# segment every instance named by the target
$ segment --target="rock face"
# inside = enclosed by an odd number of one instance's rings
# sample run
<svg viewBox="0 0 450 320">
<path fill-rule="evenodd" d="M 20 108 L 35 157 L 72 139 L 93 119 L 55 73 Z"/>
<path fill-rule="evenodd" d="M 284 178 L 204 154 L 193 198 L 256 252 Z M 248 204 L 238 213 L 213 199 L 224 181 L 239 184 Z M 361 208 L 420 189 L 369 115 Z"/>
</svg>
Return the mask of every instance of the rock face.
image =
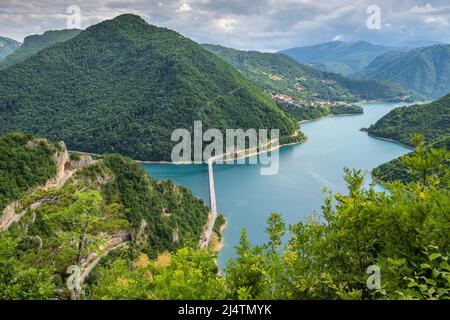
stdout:
<svg viewBox="0 0 450 320">
<path fill-rule="evenodd" d="M 12 203 L 7 206 L 6 207 L 3 212 L 3 213 L 0 217 L 0 230 L 2 230 L 6 229 L 21 216 L 15 213 L 21 208 L 19 201 L 13 201 Z"/>
<path fill-rule="evenodd" d="M 64 186 L 65 182 L 77 172 L 77 170 L 87 167 L 95 163 L 94 162 L 90 155 L 82 155 L 76 160 L 71 160 L 65 144 L 63 141 L 59 142 L 60 150 L 56 151 L 52 156 L 56 166 L 56 175 L 47 181 L 41 188 L 45 190 L 52 188 L 60 188 Z M 10 225 L 20 220 L 22 216 L 28 208 L 23 209 L 18 200 L 14 201 L 5 208 L 0 216 L 0 230 L 8 229 Z M 27 145 L 29 148 L 33 148 L 40 143 L 46 140 L 30 140 Z M 30 208 L 34 209 L 42 204 L 42 201 L 38 201 L 30 205 Z"/>
<path fill-rule="evenodd" d="M 71 159 L 70 162 L 70 167 L 73 169 L 81 169 L 89 166 L 95 163 L 94 162 L 94 161 L 90 155 L 84 154 L 79 156 L 79 159 L 75 160 Z"/>
<path fill-rule="evenodd" d="M 148 221 L 142 218 L 139 229 L 132 234 L 131 236 L 134 243 L 139 247 L 144 247 L 147 243 L 148 245 L 148 235 L 145 231 L 145 230 L 148 225 Z"/>
<path fill-rule="evenodd" d="M 44 189 L 47 189 L 53 187 L 57 187 L 64 178 L 65 174 L 65 170 L 66 164 L 69 160 L 69 155 L 66 148 L 65 144 L 62 141 L 58 144 L 61 146 L 63 151 L 59 151 L 57 152 L 52 156 L 57 168 L 57 174 L 52 178 L 45 184 Z"/>
</svg>

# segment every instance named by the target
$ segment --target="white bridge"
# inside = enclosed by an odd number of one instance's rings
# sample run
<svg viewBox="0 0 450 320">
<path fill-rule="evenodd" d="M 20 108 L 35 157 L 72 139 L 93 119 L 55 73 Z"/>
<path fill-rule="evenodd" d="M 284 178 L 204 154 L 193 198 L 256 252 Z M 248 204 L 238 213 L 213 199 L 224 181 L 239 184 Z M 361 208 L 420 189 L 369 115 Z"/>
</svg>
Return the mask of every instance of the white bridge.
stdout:
<svg viewBox="0 0 450 320">
<path fill-rule="evenodd" d="M 219 158 L 224 158 L 231 154 L 234 154 L 234 159 L 252 156 L 257 154 L 261 152 L 265 152 L 269 150 L 261 150 L 260 149 L 258 153 L 258 147 L 255 148 L 247 149 L 240 151 L 234 151 L 212 157 L 208 159 L 208 172 L 209 180 L 210 202 L 210 207 L 211 211 L 208 219 L 208 223 L 205 230 L 202 235 L 200 241 L 200 248 L 206 248 L 209 244 L 217 217 L 218 216 L 216 199 L 214 177 L 213 169 L 213 165 Z M 264 145 L 259 148 L 261 149 L 266 148 L 270 145 L 278 141 L 278 139 L 273 139 Z M 251 153 L 254 149 L 257 152 Z"/>
</svg>

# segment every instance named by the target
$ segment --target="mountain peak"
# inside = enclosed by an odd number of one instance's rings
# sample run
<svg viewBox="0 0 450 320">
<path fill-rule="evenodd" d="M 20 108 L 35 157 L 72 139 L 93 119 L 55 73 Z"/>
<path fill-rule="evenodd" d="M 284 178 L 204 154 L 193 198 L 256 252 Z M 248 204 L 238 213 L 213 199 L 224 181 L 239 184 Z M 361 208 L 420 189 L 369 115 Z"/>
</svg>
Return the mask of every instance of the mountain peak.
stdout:
<svg viewBox="0 0 450 320">
<path fill-rule="evenodd" d="M 152 31 L 161 31 L 169 29 L 161 28 L 157 27 L 148 23 L 142 18 L 137 15 L 128 13 L 126 14 L 122 14 L 112 19 L 104 21 L 96 25 L 94 25 L 86 29 L 88 34 L 95 34 L 107 32 L 111 32 L 126 38 L 135 42 L 143 41 L 142 40 L 151 36 Z"/>
<path fill-rule="evenodd" d="M 129 13 L 125 14 L 122 14 L 117 16 L 110 20 L 107 20 L 96 25 L 96 26 L 100 27 L 106 25 L 111 25 L 118 28 L 128 30 L 132 30 L 140 28 L 150 27 L 154 27 L 156 26 L 152 26 L 146 22 L 143 18 L 137 15 Z"/>
<path fill-rule="evenodd" d="M 123 14 L 119 15 L 109 21 L 111 21 L 117 23 L 124 23 L 131 24 L 135 23 L 142 24 L 142 23 L 147 24 L 145 20 L 141 17 L 137 15 L 129 13 L 125 13 L 127 14 Z"/>
<path fill-rule="evenodd" d="M 188 39 L 171 30 L 150 25 L 136 15 L 126 14 L 90 27 L 74 38 L 62 44 L 49 47 L 24 62 L 14 66 L 14 72 L 0 71 L 0 133 L 23 129 L 57 140 L 64 140 L 71 149 L 99 153 L 111 153 L 118 152 L 136 159 L 147 160 L 170 160 L 172 146 L 171 135 L 176 128 L 191 128 L 194 120 L 202 120 L 209 128 L 279 128 L 282 136 L 290 136 L 298 127 L 295 121 L 282 112 L 273 101 L 254 87 L 253 83 L 228 64 Z M 29 122 L 16 120 L 4 113 L 20 112 L 28 113 Z M 11 97 L 14 89 L 14 97 L 20 97 L 11 108 L 5 108 L 10 105 L 3 97 Z M 6 118 L 15 129 L 11 130 L 5 125 Z M 51 128 L 40 124 L 52 122 Z"/>
</svg>

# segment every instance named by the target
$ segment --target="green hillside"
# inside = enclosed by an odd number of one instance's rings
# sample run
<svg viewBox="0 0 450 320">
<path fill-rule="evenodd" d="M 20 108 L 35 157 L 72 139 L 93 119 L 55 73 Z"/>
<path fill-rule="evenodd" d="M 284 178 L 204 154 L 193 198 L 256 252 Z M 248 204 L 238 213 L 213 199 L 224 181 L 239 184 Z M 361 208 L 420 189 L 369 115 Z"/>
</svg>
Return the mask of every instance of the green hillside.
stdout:
<svg viewBox="0 0 450 320">
<path fill-rule="evenodd" d="M 12 134 L 0 137 L 0 211 L 3 211 L 4 207 L 12 201 L 16 199 L 25 191 L 37 185 L 43 184 L 51 177 L 55 175 L 56 171 L 55 163 L 52 155 L 59 149 L 58 145 L 49 143 L 35 138 L 29 135 L 25 135 L 17 133 L 10 133 Z"/>
<path fill-rule="evenodd" d="M 367 129 L 369 134 L 379 137 L 394 140 L 410 146 L 414 145 L 413 139 L 415 134 L 421 134 L 424 138 L 425 158 L 433 155 L 427 151 L 431 148 L 437 149 L 445 147 L 450 151 L 450 95 L 448 95 L 429 104 L 396 108 Z M 409 182 L 417 179 L 407 169 L 403 159 L 411 155 L 407 155 L 393 160 L 387 163 L 381 165 L 372 171 L 373 176 L 380 181 L 389 181 L 400 180 L 404 182 Z"/>
<path fill-rule="evenodd" d="M 280 214 L 272 213 L 266 224 L 267 243 L 255 246 L 250 243 L 246 231 L 242 229 L 240 245 L 236 247 L 237 256 L 227 262 L 224 273 L 218 275 L 217 256 L 210 248 L 202 249 L 197 246 L 201 228 L 206 222 L 208 209 L 185 188 L 177 186 L 168 181 L 156 181 L 147 176 L 143 168 L 132 160 L 116 155 L 106 155 L 80 169 L 60 188 L 30 190 L 19 197 L 22 213 L 20 219 L 6 230 L 0 230 L 0 300 L 85 299 L 152 299 L 161 300 L 180 299 L 299 300 L 322 299 L 335 300 L 362 299 L 366 300 L 407 299 L 448 299 L 450 295 L 448 258 L 450 253 L 447 245 L 450 209 L 450 174 L 448 165 L 443 167 L 443 178 L 438 181 L 428 165 L 440 165 L 436 162 L 408 168 L 415 174 L 424 177 L 424 183 L 397 183 L 387 185 L 389 192 L 378 192 L 372 187 L 365 189 L 363 173 L 357 170 L 344 170 L 349 194 L 327 195 L 321 210 L 309 218 L 287 227 Z M 367 269 L 374 264 L 383 270 L 381 291 L 367 288 Z M 80 291 L 68 290 L 69 266 L 79 267 L 83 280 Z M 73 154 L 64 168 L 73 169 L 84 155 Z M 410 164 L 421 162 L 419 157 L 413 154 Z M 14 158 L 0 162 L 4 165 L 18 160 Z M 30 173 L 24 171 L 19 173 L 26 179 Z M 288 243 L 283 242 L 289 229 Z"/>
<path fill-rule="evenodd" d="M 174 129 L 181 128 L 191 129 L 195 120 L 202 120 L 205 128 L 216 128 L 222 130 L 229 128 L 255 128 L 280 129 L 281 136 L 289 136 L 298 128 L 296 123 L 277 107 L 275 103 L 232 67 L 194 42 L 170 30 L 149 25 L 139 17 L 127 14 L 90 27 L 71 40 L 48 47 L 27 60 L 0 72 L 0 133 L 16 130 L 30 132 L 55 140 L 64 140 L 70 149 L 98 153 L 120 153 L 140 160 L 169 160 L 172 148 L 171 135 Z"/>
<path fill-rule="evenodd" d="M 251 51 L 241 51 L 214 45 L 202 45 L 207 49 L 234 66 L 253 81 L 262 89 L 272 93 L 285 94 L 297 100 L 320 100 L 343 101 L 378 100 L 399 101 L 411 99 L 414 94 L 398 85 L 386 82 L 376 81 L 359 81 L 350 79 L 337 74 L 323 72 L 306 65 L 302 64 L 283 54 L 266 53 Z"/>
<path fill-rule="evenodd" d="M 0 37 L 0 64 L 5 58 L 5 57 L 11 54 L 21 46 L 21 43 L 18 42 L 12 39 L 7 38 L 3 37 Z"/>
<path fill-rule="evenodd" d="M 263 245 L 254 246 L 249 240 L 246 230 L 242 230 L 240 244 L 236 248 L 237 257 L 227 262 L 223 275 L 218 276 L 214 261 L 215 257 L 210 251 L 187 247 L 149 262 L 143 255 L 136 258 L 130 257 L 125 250 L 107 258 L 97 267 L 87 295 L 89 299 L 222 299 L 259 300 L 273 299 L 288 300 L 429 300 L 450 298 L 448 233 L 450 212 L 449 171 L 447 166 L 446 178 L 437 183 L 432 174 L 427 175 L 425 183 L 395 184 L 386 186 L 389 192 L 378 192 L 372 187 L 368 189 L 364 187 L 364 177 L 360 171 L 345 170 L 348 193 L 327 196 L 321 210 L 313 214 L 309 219 L 287 226 L 280 213 L 274 213 L 268 218 L 266 232 L 267 240 Z M 367 286 L 369 266 L 381 268 L 381 290 L 374 290 Z M 422 175 L 420 169 L 417 174 Z"/>
<path fill-rule="evenodd" d="M 362 41 L 351 43 L 347 43 L 340 41 L 335 41 L 311 46 L 291 48 L 279 52 L 289 56 L 301 63 L 311 64 L 319 68 L 324 71 L 339 73 L 344 75 L 348 75 L 361 70 L 370 64 L 377 56 L 390 51 L 402 50 L 403 49 L 388 46 L 376 45 Z"/>
<path fill-rule="evenodd" d="M 26 60 L 43 49 L 57 43 L 64 42 L 71 39 L 80 33 L 80 30 L 72 29 L 73 30 L 68 30 L 48 31 L 41 35 L 32 35 L 25 38 L 22 46 L 16 50 L 12 54 L 5 58 L 3 62 L 0 63 L 0 70 L 8 67 Z"/>
<path fill-rule="evenodd" d="M 391 139 L 413 147 L 412 137 L 415 133 L 419 133 L 424 136 L 426 143 L 433 143 L 442 138 L 450 134 L 450 94 L 431 103 L 427 104 L 396 108 L 368 128 L 369 134 L 383 138 Z"/>
<path fill-rule="evenodd" d="M 42 184 L 49 176 L 48 172 L 55 171 L 55 163 L 50 163 L 46 157 L 47 147 L 53 144 L 21 134 L 13 134 L 0 138 L 1 150 L 9 155 L 0 159 L 2 185 L 0 190 L 2 203 L 13 198 L 18 200 L 19 206 L 14 210 L 19 219 L 8 228 L 0 228 L 0 299 L 67 299 L 72 296 L 65 285 L 70 274 L 66 273 L 69 266 L 79 266 L 83 273 L 96 259 L 124 246 L 131 257 L 141 253 L 153 258 L 164 252 L 172 252 L 188 244 L 197 243 L 208 216 L 208 208 L 185 187 L 178 186 L 169 181 L 158 181 L 149 177 L 141 165 L 130 159 L 117 155 L 106 155 L 92 162 L 88 156 L 74 154 L 62 165 L 67 170 L 78 169 L 61 188 L 36 189 L 37 184 Z M 18 193 L 14 181 L 22 183 Z M 10 175 L 4 176 L 3 168 L 8 168 Z M 85 165 L 80 167 L 83 160 Z"/>
<path fill-rule="evenodd" d="M 369 79 L 386 80 L 398 83 L 425 96 L 435 99 L 449 93 L 450 91 L 450 45 L 435 45 L 428 47 L 420 48 L 406 52 L 401 52 L 387 53 L 377 58 L 366 68 L 355 76 L 360 79 Z"/>
<path fill-rule="evenodd" d="M 417 176 L 413 175 L 404 162 L 406 158 L 412 156 L 409 153 L 408 155 L 397 158 L 389 162 L 383 164 L 374 169 L 373 169 L 372 173 L 375 178 L 380 181 L 387 182 L 391 182 L 397 180 L 399 180 L 404 183 L 408 183 L 417 180 Z M 448 150 L 450 150 L 450 136 L 446 136 L 442 138 L 431 144 L 426 147 L 426 155 L 430 154 L 430 149 L 437 149 L 445 147 Z M 446 164 L 450 167 L 450 162 Z"/>
</svg>

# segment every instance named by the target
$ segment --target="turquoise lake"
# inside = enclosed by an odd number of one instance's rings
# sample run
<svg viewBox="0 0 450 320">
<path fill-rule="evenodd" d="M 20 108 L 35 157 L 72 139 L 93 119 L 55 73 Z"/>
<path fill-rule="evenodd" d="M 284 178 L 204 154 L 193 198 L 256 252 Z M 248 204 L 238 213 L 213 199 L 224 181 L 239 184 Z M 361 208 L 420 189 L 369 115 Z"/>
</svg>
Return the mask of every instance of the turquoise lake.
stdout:
<svg viewBox="0 0 450 320">
<path fill-rule="evenodd" d="M 343 171 L 344 167 L 367 170 L 369 171 L 381 164 L 411 151 L 397 144 L 372 138 L 359 129 L 371 125 L 399 104 L 372 103 L 362 105 L 364 109 L 364 114 L 329 117 L 300 124 L 301 129 L 308 137 L 308 141 L 302 144 L 284 147 L 280 151 L 280 162 L 278 174 L 271 176 L 260 175 L 260 165 L 214 165 L 214 173 L 218 211 L 226 217 L 228 226 L 224 234 L 224 247 L 218 258 L 218 262 L 221 267 L 225 266 L 227 260 L 235 256 L 234 247 L 238 244 L 241 230 L 245 228 L 252 244 L 263 244 L 267 239 L 265 234 L 266 220 L 271 212 L 280 212 L 289 225 L 306 218 L 315 211 L 319 213 L 324 197 L 322 191 L 325 187 L 334 192 L 346 192 Z M 198 165 L 145 164 L 144 166 L 154 179 L 170 179 L 175 182 L 189 187 L 196 196 L 202 199 L 209 205 L 209 190 L 207 165 Z M 367 184 L 372 180 L 367 174 Z"/>
</svg>

